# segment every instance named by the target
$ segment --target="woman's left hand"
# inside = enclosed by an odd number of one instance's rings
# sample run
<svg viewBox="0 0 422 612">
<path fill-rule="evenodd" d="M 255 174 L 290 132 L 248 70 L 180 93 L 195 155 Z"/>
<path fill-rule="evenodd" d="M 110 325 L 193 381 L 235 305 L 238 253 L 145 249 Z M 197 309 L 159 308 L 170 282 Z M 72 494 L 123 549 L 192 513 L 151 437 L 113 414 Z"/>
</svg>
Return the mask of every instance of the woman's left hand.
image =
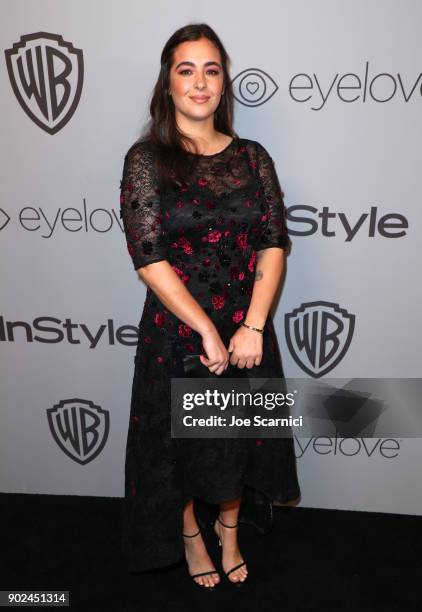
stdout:
<svg viewBox="0 0 422 612">
<path fill-rule="evenodd" d="M 261 333 L 247 328 L 241 325 L 232 336 L 228 347 L 228 351 L 230 354 L 230 363 L 242 369 L 246 366 L 250 370 L 254 365 L 258 366 L 261 362 L 263 354 L 263 338 Z"/>
</svg>

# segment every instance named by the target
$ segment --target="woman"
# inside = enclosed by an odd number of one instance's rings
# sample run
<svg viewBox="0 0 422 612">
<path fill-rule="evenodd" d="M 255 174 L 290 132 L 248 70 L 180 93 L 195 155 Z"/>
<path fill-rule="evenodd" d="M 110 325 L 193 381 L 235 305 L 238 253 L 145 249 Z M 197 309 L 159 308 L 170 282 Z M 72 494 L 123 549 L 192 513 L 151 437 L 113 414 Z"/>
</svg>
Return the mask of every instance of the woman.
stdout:
<svg viewBox="0 0 422 612">
<path fill-rule="evenodd" d="M 214 31 L 205 24 L 191 24 L 174 32 L 162 51 L 161 68 L 150 105 L 151 118 L 147 131 L 126 153 L 121 184 L 121 212 L 130 256 L 140 277 L 147 284 L 147 294 L 139 326 L 139 339 L 136 352 L 125 470 L 125 511 L 123 545 L 131 571 L 159 568 L 186 557 L 190 576 L 201 586 L 211 588 L 220 582 L 220 575 L 206 549 L 195 513 L 194 501 L 218 505 L 219 512 L 213 527 L 221 545 L 223 572 L 231 583 L 241 585 L 248 575 L 247 564 L 239 549 L 236 528 L 242 515 L 247 518 L 248 505 L 278 501 L 285 503 L 300 496 L 292 439 L 172 439 L 170 432 L 170 378 L 185 376 L 183 356 L 201 353 L 202 366 L 218 376 L 234 365 L 240 377 L 284 377 L 270 309 L 283 269 L 284 249 L 289 245 L 282 194 L 271 157 L 259 142 L 238 137 L 232 129 L 233 96 L 228 69 L 228 55 Z"/>
</svg>

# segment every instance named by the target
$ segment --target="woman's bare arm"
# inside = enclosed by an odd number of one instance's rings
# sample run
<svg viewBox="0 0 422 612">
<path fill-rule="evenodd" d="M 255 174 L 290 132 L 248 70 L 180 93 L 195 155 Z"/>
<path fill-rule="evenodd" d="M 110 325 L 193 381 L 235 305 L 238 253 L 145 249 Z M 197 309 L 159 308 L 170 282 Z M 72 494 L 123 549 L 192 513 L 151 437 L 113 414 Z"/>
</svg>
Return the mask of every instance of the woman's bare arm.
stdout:
<svg viewBox="0 0 422 612">
<path fill-rule="evenodd" d="M 167 309 L 183 322 L 203 336 L 207 333 L 213 331 L 217 331 L 213 322 L 201 306 L 186 287 L 167 260 L 156 262 L 143 266 L 137 270 L 139 276 L 152 290 Z"/>
<path fill-rule="evenodd" d="M 277 247 L 265 249 L 257 252 L 257 260 L 253 290 L 245 321 L 249 325 L 260 328 L 264 326 L 282 275 L 284 267 L 284 250 Z"/>
<path fill-rule="evenodd" d="M 227 368 L 229 360 L 229 354 L 214 323 L 186 287 L 167 260 L 162 260 L 141 267 L 137 270 L 138 274 L 157 296 L 164 306 L 169 310 L 179 319 L 196 331 L 202 336 L 202 344 L 208 357 L 201 355 L 200 360 L 210 371 L 219 375 Z"/>
<path fill-rule="evenodd" d="M 254 327 L 263 328 L 282 274 L 284 263 L 284 254 L 283 249 L 270 247 L 257 252 L 257 262 L 253 290 L 246 316 L 245 323 Z M 263 356 L 263 335 L 242 326 L 236 330 L 230 341 L 228 349 L 231 354 L 230 362 L 240 368 L 251 368 L 255 365 L 259 366 Z"/>
</svg>

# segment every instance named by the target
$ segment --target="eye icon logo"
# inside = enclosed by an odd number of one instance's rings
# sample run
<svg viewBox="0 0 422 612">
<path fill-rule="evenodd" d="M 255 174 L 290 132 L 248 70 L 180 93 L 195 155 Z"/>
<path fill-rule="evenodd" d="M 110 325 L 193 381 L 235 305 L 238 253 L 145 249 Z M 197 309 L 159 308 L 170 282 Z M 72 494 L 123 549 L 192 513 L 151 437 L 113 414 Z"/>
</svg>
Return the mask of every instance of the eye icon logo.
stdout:
<svg viewBox="0 0 422 612">
<path fill-rule="evenodd" d="M 0 231 L 8 224 L 10 220 L 10 216 L 2 209 L 0 207 Z"/>
<path fill-rule="evenodd" d="M 342 360 L 350 345 L 354 330 L 355 320 L 355 315 L 349 313 L 337 304 L 325 301 L 314 301 L 316 302 L 303 303 L 300 307 L 285 315 L 285 331 L 287 344 L 292 356 L 301 369 L 314 378 L 319 378 L 333 369 Z"/>
<path fill-rule="evenodd" d="M 14 44 L 12 48 L 5 50 L 6 63 L 10 82 L 15 95 L 22 108 L 35 124 L 51 135 L 62 129 L 74 114 L 80 99 L 82 88 L 84 71 L 82 50 L 74 48 L 72 44 L 63 40 L 62 36 L 44 32 L 39 32 L 22 36 L 19 42 Z"/>
<path fill-rule="evenodd" d="M 61 401 L 52 408 L 47 409 L 47 416 L 50 430 L 54 439 L 63 452 L 76 462 L 82 465 L 89 463 L 101 452 L 108 438 L 110 426 L 109 413 L 90 401 L 75 398 Z"/>
<path fill-rule="evenodd" d="M 233 94 L 237 101 L 246 106 L 253 107 L 261 105 L 267 102 L 278 90 L 278 86 L 272 78 L 268 74 L 261 70 L 256 68 L 249 68 L 241 72 L 232 80 L 233 90 Z"/>
</svg>

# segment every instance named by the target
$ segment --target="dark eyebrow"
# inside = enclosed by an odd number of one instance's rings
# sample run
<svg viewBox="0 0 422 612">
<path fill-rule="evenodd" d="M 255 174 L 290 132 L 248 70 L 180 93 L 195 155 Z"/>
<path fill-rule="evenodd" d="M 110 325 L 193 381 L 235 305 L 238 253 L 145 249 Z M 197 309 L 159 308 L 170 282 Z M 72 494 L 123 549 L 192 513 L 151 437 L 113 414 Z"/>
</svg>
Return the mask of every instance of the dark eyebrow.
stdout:
<svg viewBox="0 0 422 612">
<path fill-rule="evenodd" d="M 181 61 L 183 62 L 179 62 L 175 68 L 177 70 L 180 66 L 185 64 L 191 66 L 195 66 L 195 63 L 190 61 Z M 207 61 L 209 62 L 205 62 L 204 66 L 215 65 L 221 68 L 221 66 L 218 62 L 212 61 Z"/>
</svg>

